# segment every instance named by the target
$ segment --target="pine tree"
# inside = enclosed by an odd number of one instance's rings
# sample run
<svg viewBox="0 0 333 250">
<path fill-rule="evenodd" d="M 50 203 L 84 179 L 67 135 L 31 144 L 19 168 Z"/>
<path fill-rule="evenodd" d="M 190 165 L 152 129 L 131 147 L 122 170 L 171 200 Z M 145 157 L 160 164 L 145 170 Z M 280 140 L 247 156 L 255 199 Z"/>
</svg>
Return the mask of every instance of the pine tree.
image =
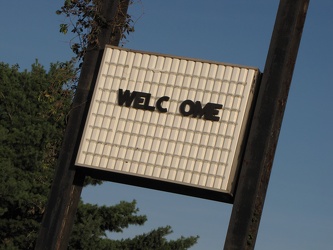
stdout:
<svg viewBox="0 0 333 250">
<path fill-rule="evenodd" d="M 52 63 L 48 72 L 36 61 L 30 72 L 26 71 L 20 73 L 18 65 L 10 66 L 4 63 L 0 63 L 0 199 L 0 249 L 33 249 L 39 229 L 53 177 L 55 164 L 64 133 L 67 118 L 74 92 L 74 80 L 76 76 L 72 63 Z M 146 234 L 137 236 L 132 239 L 112 240 L 106 237 L 106 232 L 120 232 L 130 225 L 143 225 L 147 218 L 143 215 L 138 215 L 138 209 L 135 201 L 122 203 L 110 207 L 85 204 L 81 201 L 78 210 L 68 249 L 187 249 L 196 243 L 198 237 L 182 237 L 174 241 L 166 241 L 165 236 L 172 233 L 171 226 L 161 227 Z M 89 183 L 98 183 L 98 181 L 92 181 Z"/>
</svg>

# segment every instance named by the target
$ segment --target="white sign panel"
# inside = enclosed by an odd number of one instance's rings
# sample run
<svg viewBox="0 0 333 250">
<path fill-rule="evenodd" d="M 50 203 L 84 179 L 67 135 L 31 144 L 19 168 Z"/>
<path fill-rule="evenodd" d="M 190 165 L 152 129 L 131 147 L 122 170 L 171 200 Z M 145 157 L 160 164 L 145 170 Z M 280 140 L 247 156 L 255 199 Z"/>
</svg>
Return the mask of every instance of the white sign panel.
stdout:
<svg viewBox="0 0 333 250">
<path fill-rule="evenodd" d="M 86 122 L 77 157 L 76 165 L 151 179 L 193 187 L 227 193 L 232 191 L 236 171 L 239 164 L 239 158 L 249 111 L 252 102 L 255 83 L 259 70 L 252 68 L 155 54 L 121 49 L 117 47 L 107 47 L 105 50 Z"/>
</svg>

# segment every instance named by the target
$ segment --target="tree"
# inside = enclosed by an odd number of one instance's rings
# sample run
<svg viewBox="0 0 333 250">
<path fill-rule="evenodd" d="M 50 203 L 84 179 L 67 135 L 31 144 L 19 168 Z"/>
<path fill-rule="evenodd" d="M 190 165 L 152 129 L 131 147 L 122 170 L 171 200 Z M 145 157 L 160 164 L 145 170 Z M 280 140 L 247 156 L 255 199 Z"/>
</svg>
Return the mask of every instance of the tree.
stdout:
<svg viewBox="0 0 333 250">
<path fill-rule="evenodd" d="M 33 249 L 44 211 L 52 180 L 56 161 L 66 125 L 67 115 L 70 109 L 74 91 L 74 85 L 76 74 L 72 63 L 52 63 L 48 72 L 36 61 L 30 72 L 26 71 L 20 72 L 19 67 L 0 63 L 0 203 L 0 249 Z M 118 240 L 112 240 L 106 237 L 107 232 L 120 232 L 130 225 L 143 225 L 147 218 L 143 215 L 138 215 L 139 210 L 136 206 L 136 201 L 124 202 L 112 207 L 80 203 L 72 235 L 70 240 L 69 249 L 187 249 L 197 242 L 198 237 L 181 238 L 174 241 L 167 241 L 164 237 L 172 232 L 169 226 L 159 228 L 148 233 L 130 239 Z"/>
<path fill-rule="evenodd" d="M 50 185 L 51 177 L 53 173 L 53 166 L 61 139 L 62 131 L 65 124 L 65 118 L 70 102 L 71 94 L 70 90 L 63 90 L 62 86 L 69 78 L 70 69 L 65 65 L 52 65 L 48 75 L 37 62 L 32 67 L 32 71 L 19 73 L 18 66 L 10 67 L 4 64 L 0 64 L 0 151 L 1 177 L 0 200 L 1 207 L 0 212 L 1 219 L 0 228 L 1 242 L 6 246 L 31 247 L 41 220 Z M 20 244 L 13 243 L 12 238 Z"/>
<path fill-rule="evenodd" d="M 88 48 L 99 47 L 99 42 L 98 37 L 103 27 L 112 27 L 111 40 L 118 32 L 120 35 L 120 40 L 124 40 L 129 33 L 134 32 L 134 22 L 129 14 L 125 13 L 120 13 L 120 15 L 116 15 L 114 19 L 108 22 L 105 17 L 102 15 L 100 10 L 101 0 L 65 0 L 63 5 L 60 9 L 56 11 L 56 15 L 65 15 L 67 22 L 60 24 L 59 33 L 67 34 L 69 30 L 74 36 L 70 41 L 70 47 L 78 60 L 83 60 L 85 54 Z M 129 4 L 133 4 L 133 0 L 129 0 Z"/>
</svg>

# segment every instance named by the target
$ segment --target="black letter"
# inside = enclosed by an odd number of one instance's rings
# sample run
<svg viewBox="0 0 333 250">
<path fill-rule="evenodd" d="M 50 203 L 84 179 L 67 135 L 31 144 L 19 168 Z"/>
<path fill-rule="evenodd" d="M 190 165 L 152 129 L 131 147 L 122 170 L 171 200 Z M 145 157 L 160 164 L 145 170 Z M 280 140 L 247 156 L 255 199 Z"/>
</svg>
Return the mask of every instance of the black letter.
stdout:
<svg viewBox="0 0 333 250">
<path fill-rule="evenodd" d="M 204 109 L 203 109 L 200 101 L 196 101 L 195 104 L 194 110 L 193 113 L 193 117 L 196 117 L 201 118 L 204 114 L 205 113 Z"/>
<path fill-rule="evenodd" d="M 207 120 L 215 121 L 219 121 L 220 117 L 216 116 L 219 112 L 218 109 L 222 109 L 223 105 L 219 104 L 211 103 L 207 103 L 204 108 L 204 118 Z"/>
<path fill-rule="evenodd" d="M 154 111 L 155 109 L 155 107 L 153 106 L 149 106 L 150 98 L 151 98 L 151 94 L 149 93 L 144 93 L 146 94 L 144 106 L 145 109 L 150 111 Z"/>
<path fill-rule="evenodd" d="M 137 96 L 135 98 L 133 103 L 133 107 L 137 109 L 142 109 L 144 110 L 145 108 L 143 104 L 144 98 L 141 98 L 145 96 L 144 94 L 146 93 L 138 92 L 137 91 Z"/>
<path fill-rule="evenodd" d="M 134 100 L 133 107 L 137 109 L 147 110 L 154 111 L 155 107 L 151 106 L 149 106 L 149 102 L 151 95 L 152 94 L 141 92 L 137 92 L 137 95 L 135 99 Z"/>
<path fill-rule="evenodd" d="M 189 115 L 193 114 L 193 110 L 194 106 L 195 105 L 193 101 L 189 100 L 186 100 L 182 102 L 179 108 L 180 113 L 185 116 L 191 116 Z M 189 105 L 189 111 L 186 111 L 185 109 L 186 105 Z"/>
<path fill-rule="evenodd" d="M 130 106 L 136 96 L 137 92 L 136 91 L 132 92 L 132 94 L 131 95 L 129 90 L 126 90 L 123 94 L 123 90 L 121 89 L 119 89 L 118 96 L 118 103 L 121 107 L 125 102 L 125 106 L 127 107 L 131 107 Z"/>
<path fill-rule="evenodd" d="M 167 109 L 162 107 L 161 104 L 163 101 L 168 101 L 170 98 L 168 96 L 164 96 L 160 98 L 159 98 L 156 103 L 156 107 L 158 111 L 162 113 L 166 113 L 167 111 Z"/>
</svg>

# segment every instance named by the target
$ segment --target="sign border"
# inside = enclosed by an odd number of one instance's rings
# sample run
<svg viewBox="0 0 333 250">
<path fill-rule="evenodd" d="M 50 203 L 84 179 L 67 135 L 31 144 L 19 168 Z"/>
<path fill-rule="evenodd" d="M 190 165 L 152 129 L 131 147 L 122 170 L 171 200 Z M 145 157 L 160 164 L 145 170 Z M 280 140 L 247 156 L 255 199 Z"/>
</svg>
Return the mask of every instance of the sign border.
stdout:
<svg viewBox="0 0 333 250">
<path fill-rule="evenodd" d="M 220 62 L 171 55 L 130 49 L 107 45 L 103 51 L 101 62 L 103 62 L 105 57 L 105 49 L 112 48 L 119 50 L 123 50 L 129 52 L 139 53 L 157 56 L 163 56 L 175 59 L 188 60 L 196 62 L 215 64 L 226 66 L 245 68 L 255 70 L 254 80 L 253 80 L 248 101 L 248 103 L 245 108 L 245 114 L 244 123 L 241 125 L 239 138 L 243 138 L 239 145 L 237 145 L 234 160 L 231 168 L 234 172 L 233 183 L 229 184 L 228 193 L 224 190 L 218 191 L 214 189 L 206 188 L 189 184 L 176 183 L 168 180 L 159 179 L 153 176 L 149 177 L 140 176 L 129 173 L 124 173 L 97 167 L 77 165 L 77 160 L 74 165 L 78 168 L 83 170 L 85 174 L 97 179 L 109 181 L 152 189 L 202 198 L 229 203 L 233 203 L 234 198 L 234 194 L 236 190 L 239 174 L 247 140 L 250 126 L 252 120 L 254 108 L 257 98 L 258 91 L 260 83 L 261 74 L 258 68 Z M 89 106 L 89 111 L 86 116 L 86 120 L 84 126 L 84 131 L 86 128 L 86 123 L 92 104 L 93 97 L 95 92 L 96 86 L 95 86 Z M 101 66 L 99 67 L 96 83 L 98 82 L 100 76 Z M 76 153 L 79 154 L 79 148 Z M 83 140 L 81 136 L 80 141 Z"/>
</svg>

